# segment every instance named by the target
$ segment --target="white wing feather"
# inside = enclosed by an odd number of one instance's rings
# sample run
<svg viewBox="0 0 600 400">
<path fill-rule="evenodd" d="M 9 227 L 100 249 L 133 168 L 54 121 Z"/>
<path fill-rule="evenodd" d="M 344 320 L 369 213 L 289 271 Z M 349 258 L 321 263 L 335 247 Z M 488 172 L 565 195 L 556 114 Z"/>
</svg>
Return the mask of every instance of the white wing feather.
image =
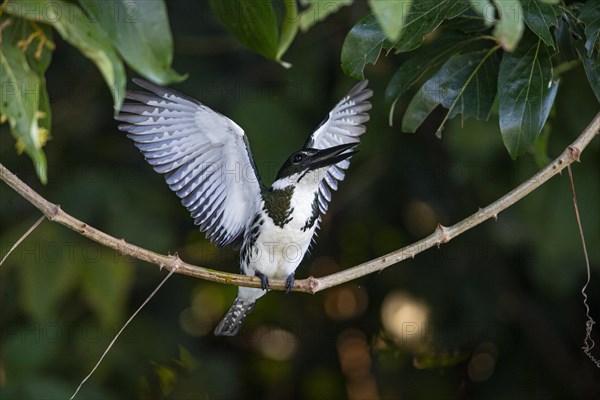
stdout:
<svg viewBox="0 0 600 400">
<path fill-rule="evenodd" d="M 261 190 L 261 186 L 243 129 L 230 119 L 212 110 L 195 100 L 179 93 L 141 80 L 134 80 L 137 84 L 151 92 L 127 91 L 126 98 L 137 102 L 124 104 L 117 119 L 125 123 L 118 128 L 125 131 L 155 170 L 165 175 L 166 182 L 182 201 L 183 205 L 189 210 L 195 222 L 211 241 L 220 246 L 228 245 L 243 232 L 248 221 L 257 210 Z"/>
<path fill-rule="evenodd" d="M 373 96 L 373 91 L 367 88 L 368 80 L 363 80 L 353 87 L 347 95 L 339 101 L 337 105 L 331 110 L 328 116 L 307 140 L 305 147 L 309 148 L 324 149 L 339 145 L 359 142 L 361 135 L 367 130 L 363 124 L 370 119 L 367 111 L 371 109 L 371 103 L 367 100 Z M 331 191 L 337 190 L 337 184 L 345 178 L 345 170 L 350 166 L 350 160 L 346 159 L 330 167 L 320 185 L 318 198 L 320 211 L 324 215 L 328 208 L 328 204 L 331 199 Z"/>
</svg>

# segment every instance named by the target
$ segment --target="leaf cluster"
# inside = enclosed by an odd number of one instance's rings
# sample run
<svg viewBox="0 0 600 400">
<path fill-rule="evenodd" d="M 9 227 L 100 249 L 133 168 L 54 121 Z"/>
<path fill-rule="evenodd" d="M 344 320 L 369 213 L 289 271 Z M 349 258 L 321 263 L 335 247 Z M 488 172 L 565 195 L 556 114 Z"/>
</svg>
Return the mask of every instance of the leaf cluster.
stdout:
<svg viewBox="0 0 600 400">
<path fill-rule="evenodd" d="M 126 82 L 124 63 L 141 75 L 156 82 L 164 84 L 181 81 L 186 77 L 172 70 L 173 43 L 164 2 L 160 0 L 148 2 L 139 0 L 123 2 L 84 0 L 73 2 L 61 0 L 6 0 L 0 7 L 0 83 L 2 90 L 0 101 L 0 121 L 9 123 L 11 132 L 16 141 L 17 152 L 26 152 L 33 160 L 39 178 L 43 183 L 47 181 L 46 160 L 42 148 L 51 134 L 51 114 L 46 87 L 45 72 L 51 62 L 54 47 L 53 35 L 55 30 L 67 42 L 92 61 L 100 71 L 113 96 L 115 110 L 119 109 L 123 99 Z"/>
<path fill-rule="evenodd" d="M 600 1 L 592 0 L 584 4 L 576 3 L 568 6 L 552 0 L 469 1 L 453 0 L 432 1 L 418 1 L 386 2 L 385 12 L 371 3 L 372 13 L 366 15 L 354 26 L 345 39 L 341 57 L 342 67 L 346 74 L 363 79 L 366 65 L 375 63 L 384 51 L 387 56 L 397 55 L 403 59 L 387 86 L 386 99 L 391 104 L 390 125 L 393 118 L 395 106 L 401 99 L 409 102 L 402 119 L 402 131 L 415 132 L 440 104 L 445 110 L 444 117 L 436 132 L 439 137 L 446 121 L 460 114 L 463 119 L 473 117 L 479 120 L 487 120 L 492 112 L 497 109 L 502 140 L 512 158 L 516 158 L 535 146 L 553 105 L 562 72 L 582 63 L 590 85 L 600 101 L 599 74 L 599 39 Z"/>
<path fill-rule="evenodd" d="M 402 131 L 415 132 L 438 106 L 445 108 L 445 115 L 435 134 L 440 135 L 447 120 L 457 116 L 487 120 L 493 111 L 498 113 L 502 139 L 510 155 L 515 158 L 535 147 L 543 147 L 548 135 L 540 135 L 555 100 L 561 73 L 581 63 L 595 96 L 600 99 L 600 0 L 566 5 L 557 0 L 368 0 L 370 12 L 358 21 L 346 36 L 341 54 L 341 67 L 347 75 L 362 79 L 366 65 L 376 63 L 383 52 L 388 56 L 397 56 L 402 62 L 387 84 L 386 97 L 390 104 L 390 125 L 399 100 L 406 100 L 407 106 L 402 119 Z M 44 74 L 52 59 L 55 31 L 97 66 L 112 93 L 116 111 L 120 108 L 126 83 L 125 64 L 141 75 L 161 85 L 181 81 L 186 77 L 172 70 L 173 42 L 164 1 L 34 0 L 5 0 L 0 7 L 0 123 L 8 122 L 19 153 L 24 152 L 30 156 L 41 181 L 46 182 L 46 160 L 42 148 L 51 136 L 51 114 Z M 241 43 L 265 57 L 289 68 L 283 57 L 299 31 L 304 31 L 350 4 L 354 0 L 250 0 L 209 0 L 212 11 Z"/>
<path fill-rule="evenodd" d="M 487 121 L 493 111 L 497 113 L 503 141 L 512 159 L 545 144 L 541 133 L 556 97 L 561 73 L 581 63 L 596 97 L 600 100 L 599 58 L 600 0 L 567 5 L 555 0 L 368 0 L 369 12 L 355 24 L 345 39 L 341 55 L 341 67 L 347 75 L 363 80 L 365 66 L 376 63 L 384 50 L 387 56 L 397 55 L 403 60 L 387 86 L 386 98 L 391 105 L 390 125 L 396 104 L 402 99 L 408 103 L 402 119 L 402 131 L 415 132 L 438 106 L 445 108 L 445 115 L 436 132 L 440 137 L 446 121 L 460 115 L 464 120 L 471 117 Z M 274 2 L 267 0 L 244 1 L 232 0 L 221 1 L 211 0 L 211 7 L 224 25 L 245 45 L 267 58 L 288 66 L 281 58 L 300 29 L 305 30 L 352 2 L 311 0 Z"/>
</svg>

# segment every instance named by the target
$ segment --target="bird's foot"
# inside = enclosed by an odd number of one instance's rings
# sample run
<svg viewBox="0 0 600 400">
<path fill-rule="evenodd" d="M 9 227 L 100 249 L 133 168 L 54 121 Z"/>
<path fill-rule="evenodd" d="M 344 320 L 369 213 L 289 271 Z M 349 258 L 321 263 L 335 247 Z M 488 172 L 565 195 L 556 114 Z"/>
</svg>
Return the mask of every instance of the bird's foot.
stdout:
<svg viewBox="0 0 600 400">
<path fill-rule="evenodd" d="M 294 285 L 295 279 L 295 273 L 292 272 L 291 275 L 290 273 L 286 279 L 286 286 L 285 284 L 286 289 L 285 293 L 290 293 Z"/>
<path fill-rule="evenodd" d="M 265 290 L 269 290 L 269 280 L 267 276 L 261 272 L 259 271 L 255 271 L 255 276 L 257 276 L 261 281 L 262 289 Z"/>
</svg>

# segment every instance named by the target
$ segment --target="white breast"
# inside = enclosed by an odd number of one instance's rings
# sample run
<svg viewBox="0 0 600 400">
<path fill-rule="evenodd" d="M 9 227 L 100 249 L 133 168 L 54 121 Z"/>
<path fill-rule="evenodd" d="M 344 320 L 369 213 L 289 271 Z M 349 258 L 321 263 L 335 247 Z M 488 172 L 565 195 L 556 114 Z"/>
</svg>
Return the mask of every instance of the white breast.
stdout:
<svg viewBox="0 0 600 400">
<path fill-rule="evenodd" d="M 291 220 L 282 227 L 276 226 L 268 215 L 263 215 L 264 223 L 261 227 L 260 233 L 252 249 L 247 269 L 242 272 L 252 276 L 258 270 L 269 278 L 284 279 L 289 275 L 294 272 L 302 260 L 309 246 L 315 231 L 316 224 L 309 228 L 301 230 L 306 226 L 306 222 L 311 218 L 313 211 L 313 202 L 316 194 L 307 191 L 295 190 L 290 201 L 290 206 L 293 210 L 290 216 Z"/>
</svg>

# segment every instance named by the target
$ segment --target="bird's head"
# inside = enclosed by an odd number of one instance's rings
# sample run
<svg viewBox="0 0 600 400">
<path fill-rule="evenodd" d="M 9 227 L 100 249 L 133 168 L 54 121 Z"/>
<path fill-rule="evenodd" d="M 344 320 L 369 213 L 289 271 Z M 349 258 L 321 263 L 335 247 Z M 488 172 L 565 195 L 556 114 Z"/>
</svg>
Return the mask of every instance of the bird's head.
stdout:
<svg viewBox="0 0 600 400">
<path fill-rule="evenodd" d="M 286 184 L 297 184 L 306 179 L 310 179 L 315 183 L 320 183 L 328 167 L 348 158 L 357 152 L 355 149 L 358 143 L 350 143 L 324 149 L 304 148 L 292 154 L 281 167 L 277 175 L 276 182 L 280 182 L 283 186 Z"/>
</svg>

